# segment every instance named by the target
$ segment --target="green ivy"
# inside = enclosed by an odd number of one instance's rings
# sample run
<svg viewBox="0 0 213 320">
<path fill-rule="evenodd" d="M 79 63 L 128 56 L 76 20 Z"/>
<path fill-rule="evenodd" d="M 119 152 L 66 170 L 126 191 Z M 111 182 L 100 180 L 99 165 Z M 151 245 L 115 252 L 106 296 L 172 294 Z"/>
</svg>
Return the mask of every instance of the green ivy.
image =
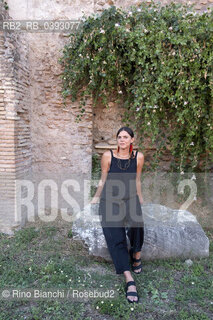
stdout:
<svg viewBox="0 0 213 320">
<path fill-rule="evenodd" d="M 163 6 L 153 1 L 149 4 L 143 3 L 139 7 L 132 6 L 128 12 L 112 6 L 98 15 L 83 17 L 80 30 L 76 35 L 70 34 L 70 41 L 63 49 L 63 54 L 59 61 L 63 67 L 62 79 L 63 87 L 62 94 L 65 106 L 67 97 L 71 97 L 72 101 L 76 100 L 80 93 L 80 112 L 76 117 L 76 121 L 80 121 L 84 114 L 87 98 L 91 96 L 95 104 L 102 102 L 107 109 L 112 97 L 125 108 L 122 122 L 136 130 L 139 140 L 139 145 L 143 147 L 144 141 L 149 141 L 150 146 L 158 145 L 152 166 L 156 167 L 163 152 L 168 149 L 173 156 L 170 169 L 182 171 L 192 171 L 205 169 L 213 159 L 213 105 L 212 101 L 213 91 L 212 67 L 213 63 L 213 37 L 212 32 L 213 10 L 209 8 L 200 15 L 190 10 L 194 7 L 175 3 Z"/>
<path fill-rule="evenodd" d="M 6 11 L 7 9 L 8 11 L 9 7 L 6 1 L 2 0 L 0 0 L 1 2 L 1 4 L 2 2 Z"/>
</svg>

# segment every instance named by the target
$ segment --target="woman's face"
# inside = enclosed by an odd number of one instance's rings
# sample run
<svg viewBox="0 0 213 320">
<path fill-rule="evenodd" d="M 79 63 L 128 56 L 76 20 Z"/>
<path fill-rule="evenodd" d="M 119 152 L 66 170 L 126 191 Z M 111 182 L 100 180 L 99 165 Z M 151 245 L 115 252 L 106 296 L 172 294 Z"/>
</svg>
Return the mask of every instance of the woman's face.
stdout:
<svg viewBox="0 0 213 320">
<path fill-rule="evenodd" d="M 132 142 L 134 141 L 134 137 L 132 138 L 129 134 L 129 133 L 123 130 L 123 131 L 120 132 L 117 137 L 117 142 L 119 147 L 121 148 L 125 148 L 129 147 Z"/>
</svg>

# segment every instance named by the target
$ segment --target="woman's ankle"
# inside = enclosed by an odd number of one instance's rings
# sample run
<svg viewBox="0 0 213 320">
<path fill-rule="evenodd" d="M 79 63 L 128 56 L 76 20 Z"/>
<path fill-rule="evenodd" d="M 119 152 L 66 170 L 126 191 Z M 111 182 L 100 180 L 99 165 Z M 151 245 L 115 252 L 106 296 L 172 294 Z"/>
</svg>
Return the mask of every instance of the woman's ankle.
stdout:
<svg viewBox="0 0 213 320">
<path fill-rule="evenodd" d="M 141 251 L 139 251 L 134 253 L 133 252 L 133 257 L 136 259 L 140 259 L 141 257 Z"/>
<path fill-rule="evenodd" d="M 132 276 L 130 271 L 124 271 L 124 275 L 126 282 L 130 281 L 134 281 L 134 278 Z"/>
</svg>

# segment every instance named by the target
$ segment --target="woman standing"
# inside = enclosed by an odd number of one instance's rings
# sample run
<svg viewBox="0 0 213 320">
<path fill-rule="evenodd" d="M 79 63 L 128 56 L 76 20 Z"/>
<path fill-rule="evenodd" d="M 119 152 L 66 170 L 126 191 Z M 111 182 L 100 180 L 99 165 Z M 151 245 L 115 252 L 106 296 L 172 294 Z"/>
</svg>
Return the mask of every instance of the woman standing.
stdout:
<svg viewBox="0 0 213 320">
<path fill-rule="evenodd" d="M 141 250 L 144 240 L 144 229 L 143 216 L 141 208 L 143 201 L 141 190 L 141 173 L 144 162 L 144 155 L 140 152 L 133 150 L 134 134 L 131 128 L 127 127 L 123 127 L 118 130 L 116 137 L 117 139 L 117 152 L 111 150 L 107 151 L 102 155 L 101 164 L 102 172 L 100 181 L 96 193 L 91 202 L 92 203 L 97 203 L 100 197 L 99 213 L 102 218 L 101 222 L 104 236 L 112 259 L 116 270 L 116 274 L 124 274 L 126 282 L 126 297 L 129 302 L 138 302 L 139 298 L 134 280 L 130 271 L 129 257 L 132 262 L 132 269 L 136 274 L 141 273 L 142 269 L 141 258 Z M 128 253 L 126 234 L 126 226 L 127 228 L 127 235 L 129 239 L 131 247 Z"/>
</svg>

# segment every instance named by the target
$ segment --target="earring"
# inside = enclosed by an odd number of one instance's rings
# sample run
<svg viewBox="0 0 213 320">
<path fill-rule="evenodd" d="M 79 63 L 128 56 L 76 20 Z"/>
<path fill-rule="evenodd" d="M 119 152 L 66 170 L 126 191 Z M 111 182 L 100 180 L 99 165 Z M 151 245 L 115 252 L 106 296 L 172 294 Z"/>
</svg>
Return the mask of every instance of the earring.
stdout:
<svg viewBox="0 0 213 320">
<path fill-rule="evenodd" d="M 129 150 L 130 156 L 131 156 L 133 149 L 133 144 L 131 142 Z"/>
</svg>

